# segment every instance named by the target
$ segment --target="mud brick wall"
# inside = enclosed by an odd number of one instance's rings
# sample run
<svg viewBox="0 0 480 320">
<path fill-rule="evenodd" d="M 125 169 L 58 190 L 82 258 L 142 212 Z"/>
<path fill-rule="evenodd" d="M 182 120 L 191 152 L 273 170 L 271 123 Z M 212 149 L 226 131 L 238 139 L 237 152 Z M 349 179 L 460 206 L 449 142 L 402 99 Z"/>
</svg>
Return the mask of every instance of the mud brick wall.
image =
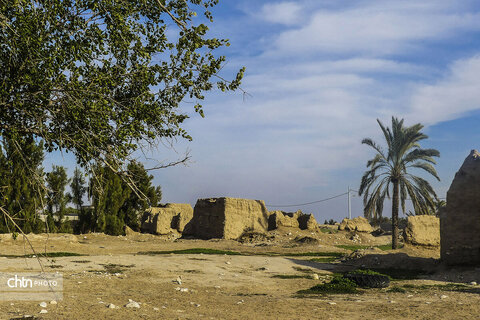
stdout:
<svg viewBox="0 0 480 320">
<path fill-rule="evenodd" d="M 238 239 L 245 231 L 266 232 L 268 227 L 268 212 L 263 201 L 222 197 L 222 198 L 199 199 L 196 204 L 194 210 L 193 218 L 189 224 L 185 227 L 189 234 L 202 239 L 220 238 L 229 239 Z"/>
</svg>

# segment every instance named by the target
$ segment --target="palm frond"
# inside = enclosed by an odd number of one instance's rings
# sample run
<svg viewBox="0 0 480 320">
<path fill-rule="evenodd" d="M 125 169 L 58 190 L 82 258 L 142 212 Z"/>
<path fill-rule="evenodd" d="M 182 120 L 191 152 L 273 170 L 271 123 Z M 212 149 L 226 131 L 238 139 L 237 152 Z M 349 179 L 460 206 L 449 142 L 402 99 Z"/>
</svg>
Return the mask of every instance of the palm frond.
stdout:
<svg viewBox="0 0 480 320">
<path fill-rule="evenodd" d="M 439 182 L 440 180 L 440 179 L 435 169 L 430 163 L 424 162 L 416 162 L 412 164 L 409 167 L 422 169 L 434 176 Z"/>
<path fill-rule="evenodd" d="M 418 148 L 413 150 L 404 157 L 403 162 L 407 164 L 411 162 L 417 161 L 420 160 L 426 161 L 432 164 L 436 164 L 436 161 L 432 158 L 435 157 L 439 157 L 440 155 L 439 151 L 434 149 L 418 149 Z"/>
</svg>

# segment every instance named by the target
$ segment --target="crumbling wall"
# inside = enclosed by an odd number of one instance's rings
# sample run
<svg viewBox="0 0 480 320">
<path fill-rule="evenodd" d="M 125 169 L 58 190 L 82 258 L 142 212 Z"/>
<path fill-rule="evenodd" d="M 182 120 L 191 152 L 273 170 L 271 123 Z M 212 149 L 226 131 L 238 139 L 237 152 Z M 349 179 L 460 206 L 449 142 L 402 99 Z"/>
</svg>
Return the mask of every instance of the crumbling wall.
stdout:
<svg viewBox="0 0 480 320">
<path fill-rule="evenodd" d="M 276 210 L 269 213 L 268 224 L 268 229 L 271 230 L 277 229 L 279 227 L 288 227 L 299 228 L 303 230 L 314 230 L 317 226 L 317 222 L 312 214 L 304 214 L 300 209 L 295 212 L 285 212 Z"/>
<path fill-rule="evenodd" d="M 204 239 L 216 238 L 237 239 L 246 231 L 261 232 L 266 232 L 268 228 L 268 212 L 263 201 L 223 197 L 221 198 L 198 199 L 194 209 L 193 218 L 185 228 L 184 235 L 189 235 Z"/>
<path fill-rule="evenodd" d="M 409 216 L 408 218 L 407 225 L 404 232 L 404 237 L 405 243 L 416 245 L 431 246 L 440 246 L 440 222 L 438 217 L 430 215 L 419 215 L 417 216 Z"/>
<path fill-rule="evenodd" d="M 183 204 L 169 203 L 162 207 L 152 207 L 146 210 L 142 218 L 141 231 L 154 234 L 168 234 L 176 231 L 183 232 L 186 225 L 193 218 L 193 210 L 190 204 Z"/>
<path fill-rule="evenodd" d="M 350 231 L 365 232 L 369 233 L 373 231 L 373 228 L 365 217 L 357 217 L 353 219 L 344 218 L 340 224 L 338 229 L 342 231 L 343 230 Z"/>
</svg>

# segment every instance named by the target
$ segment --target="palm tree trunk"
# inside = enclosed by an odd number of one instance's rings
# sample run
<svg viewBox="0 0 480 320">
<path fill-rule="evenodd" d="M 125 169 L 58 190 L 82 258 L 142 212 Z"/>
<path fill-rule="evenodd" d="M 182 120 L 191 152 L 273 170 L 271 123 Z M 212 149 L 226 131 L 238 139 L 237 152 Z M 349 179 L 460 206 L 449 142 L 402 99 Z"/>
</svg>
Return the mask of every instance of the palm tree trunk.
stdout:
<svg viewBox="0 0 480 320">
<path fill-rule="evenodd" d="M 397 249 L 398 247 L 398 236 L 399 232 L 398 227 L 398 222 L 399 200 L 399 182 L 397 181 L 393 181 L 393 188 L 392 209 L 392 249 Z"/>
</svg>

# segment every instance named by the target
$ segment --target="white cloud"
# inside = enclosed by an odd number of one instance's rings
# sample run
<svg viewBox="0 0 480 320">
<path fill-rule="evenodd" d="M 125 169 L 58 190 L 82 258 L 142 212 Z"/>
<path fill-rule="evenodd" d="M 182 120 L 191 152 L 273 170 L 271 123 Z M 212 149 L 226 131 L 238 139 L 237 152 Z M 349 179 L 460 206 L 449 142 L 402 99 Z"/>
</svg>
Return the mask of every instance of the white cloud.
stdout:
<svg viewBox="0 0 480 320">
<path fill-rule="evenodd" d="M 269 3 L 264 5 L 261 10 L 260 14 L 263 19 L 269 22 L 287 25 L 291 25 L 296 24 L 300 21 L 301 6 L 297 3 L 293 2 L 283 2 L 279 3 Z"/>
<path fill-rule="evenodd" d="M 472 30 L 480 30 L 480 14 L 476 12 L 452 12 L 450 6 L 419 5 L 409 2 L 402 2 L 402 7 L 396 2 L 389 2 L 332 10 L 317 10 L 309 21 L 300 28 L 288 30 L 279 35 L 276 41 L 274 52 L 280 51 L 291 54 L 304 53 L 359 53 L 377 56 L 392 54 L 411 49 L 420 41 L 429 40 L 436 40 L 451 37 L 459 31 Z"/>
<path fill-rule="evenodd" d="M 464 115 L 471 111 L 480 109 L 480 55 L 467 59 L 459 60 L 452 64 L 446 76 L 434 84 L 420 86 L 413 95 L 411 104 L 412 108 L 409 117 L 414 118 L 423 123 L 430 124 L 434 124 L 443 121 L 454 119 Z"/>
</svg>

